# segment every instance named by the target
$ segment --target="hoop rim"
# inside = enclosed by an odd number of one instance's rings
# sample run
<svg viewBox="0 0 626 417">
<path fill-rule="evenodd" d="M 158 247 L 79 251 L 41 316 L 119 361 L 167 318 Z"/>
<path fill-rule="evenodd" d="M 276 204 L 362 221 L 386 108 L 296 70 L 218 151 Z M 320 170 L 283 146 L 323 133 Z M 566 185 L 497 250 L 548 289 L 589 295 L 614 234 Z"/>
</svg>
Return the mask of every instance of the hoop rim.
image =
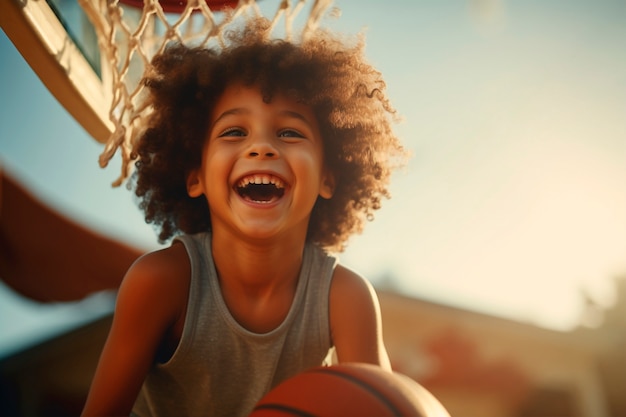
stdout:
<svg viewBox="0 0 626 417">
<path fill-rule="evenodd" d="M 175 13 L 179 14 L 183 12 L 187 6 L 187 0 L 154 0 L 158 2 L 165 13 Z M 204 0 L 210 10 L 218 12 L 222 11 L 225 9 L 235 9 L 240 0 Z M 139 9 L 144 9 L 144 0 L 119 0 L 120 3 Z"/>
</svg>

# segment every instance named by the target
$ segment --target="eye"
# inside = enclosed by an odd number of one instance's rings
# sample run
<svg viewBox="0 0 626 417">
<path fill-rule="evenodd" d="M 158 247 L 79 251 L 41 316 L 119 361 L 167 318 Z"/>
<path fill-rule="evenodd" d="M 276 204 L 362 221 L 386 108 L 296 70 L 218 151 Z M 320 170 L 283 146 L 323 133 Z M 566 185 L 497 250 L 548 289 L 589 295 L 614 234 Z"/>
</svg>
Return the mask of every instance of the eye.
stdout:
<svg viewBox="0 0 626 417">
<path fill-rule="evenodd" d="M 248 134 L 247 133 L 244 129 L 237 127 L 230 127 L 221 132 L 218 136 L 218 137 L 223 138 L 235 137 L 236 138 L 240 137 L 244 137 Z"/>
<path fill-rule="evenodd" d="M 295 141 L 295 139 L 305 139 L 306 137 L 305 135 L 298 131 L 294 129 L 284 129 L 278 132 L 278 137 L 286 139 L 287 141 L 291 141 L 288 139 L 292 139 L 292 141 Z"/>
</svg>

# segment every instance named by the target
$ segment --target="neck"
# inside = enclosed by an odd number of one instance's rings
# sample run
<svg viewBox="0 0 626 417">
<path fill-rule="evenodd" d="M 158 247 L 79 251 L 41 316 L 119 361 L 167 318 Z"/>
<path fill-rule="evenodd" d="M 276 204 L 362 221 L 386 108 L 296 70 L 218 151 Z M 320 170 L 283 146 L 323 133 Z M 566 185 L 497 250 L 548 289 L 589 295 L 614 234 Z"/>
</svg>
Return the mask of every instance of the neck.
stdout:
<svg viewBox="0 0 626 417">
<path fill-rule="evenodd" d="M 301 265 L 305 241 L 305 236 L 294 236 L 270 241 L 243 241 L 239 237 L 219 232 L 213 234 L 212 241 L 213 257 L 223 291 L 235 290 L 236 293 L 263 297 L 286 287 L 295 289 Z"/>
</svg>

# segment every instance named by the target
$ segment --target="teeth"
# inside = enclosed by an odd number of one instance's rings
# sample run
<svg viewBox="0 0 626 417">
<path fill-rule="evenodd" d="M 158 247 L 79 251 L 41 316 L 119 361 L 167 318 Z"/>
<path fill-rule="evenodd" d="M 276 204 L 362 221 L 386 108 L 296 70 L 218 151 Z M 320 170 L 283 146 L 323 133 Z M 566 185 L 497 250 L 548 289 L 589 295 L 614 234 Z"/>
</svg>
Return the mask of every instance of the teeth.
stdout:
<svg viewBox="0 0 626 417">
<path fill-rule="evenodd" d="M 284 183 L 278 178 L 270 175 L 256 174 L 252 175 L 242 178 L 239 182 L 237 186 L 243 188 L 250 184 L 272 184 L 278 188 L 284 188 Z"/>
</svg>

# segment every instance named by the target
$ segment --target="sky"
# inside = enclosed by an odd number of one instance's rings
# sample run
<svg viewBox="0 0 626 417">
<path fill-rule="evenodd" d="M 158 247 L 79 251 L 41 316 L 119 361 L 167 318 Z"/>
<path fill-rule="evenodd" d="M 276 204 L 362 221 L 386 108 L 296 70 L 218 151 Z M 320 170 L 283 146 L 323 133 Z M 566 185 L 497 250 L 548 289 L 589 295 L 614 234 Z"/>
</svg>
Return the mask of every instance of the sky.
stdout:
<svg viewBox="0 0 626 417">
<path fill-rule="evenodd" d="M 583 293 L 607 309 L 615 302 L 614 279 L 626 273 L 626 0 L 531 0 L 519 1 L 477 0 L 456 1 L 398 0 L 382 3 L 335 0 L 342 16 L 327 23 L 331 28 L 351 34 L 365 32 L 367 59 L 385 75 L 390 99 L 404 120 L 395 127 L 412 156 L 406 168 L 393 178 L 391 197 L 361 235 L 354 237 L 340 260 L 382 288 L 387 286 L 412 297 L 563 331 L 577 327 L 583 310 Z M 154 231 L 146 225 L 128 189 L 110 187 L 120 171 L 117 156 L 105 170 L 96 163 L 103 146 L 94 141 L 48 92 L 2 32 L 0 39 L 0 104 L 0 164 L 50 206 L 100 232 L 149 250 L 158 247 Z M 69 305 L 39 305 L 11 295 L 8 289 L 0 287 L 0 296 L 10 301 L 0 303 L 0 332 L 16 342 L 32 334 L 69 325 L 80 310 L 99 314 L 111 305 L 99 298 Z"/>
</svg>

